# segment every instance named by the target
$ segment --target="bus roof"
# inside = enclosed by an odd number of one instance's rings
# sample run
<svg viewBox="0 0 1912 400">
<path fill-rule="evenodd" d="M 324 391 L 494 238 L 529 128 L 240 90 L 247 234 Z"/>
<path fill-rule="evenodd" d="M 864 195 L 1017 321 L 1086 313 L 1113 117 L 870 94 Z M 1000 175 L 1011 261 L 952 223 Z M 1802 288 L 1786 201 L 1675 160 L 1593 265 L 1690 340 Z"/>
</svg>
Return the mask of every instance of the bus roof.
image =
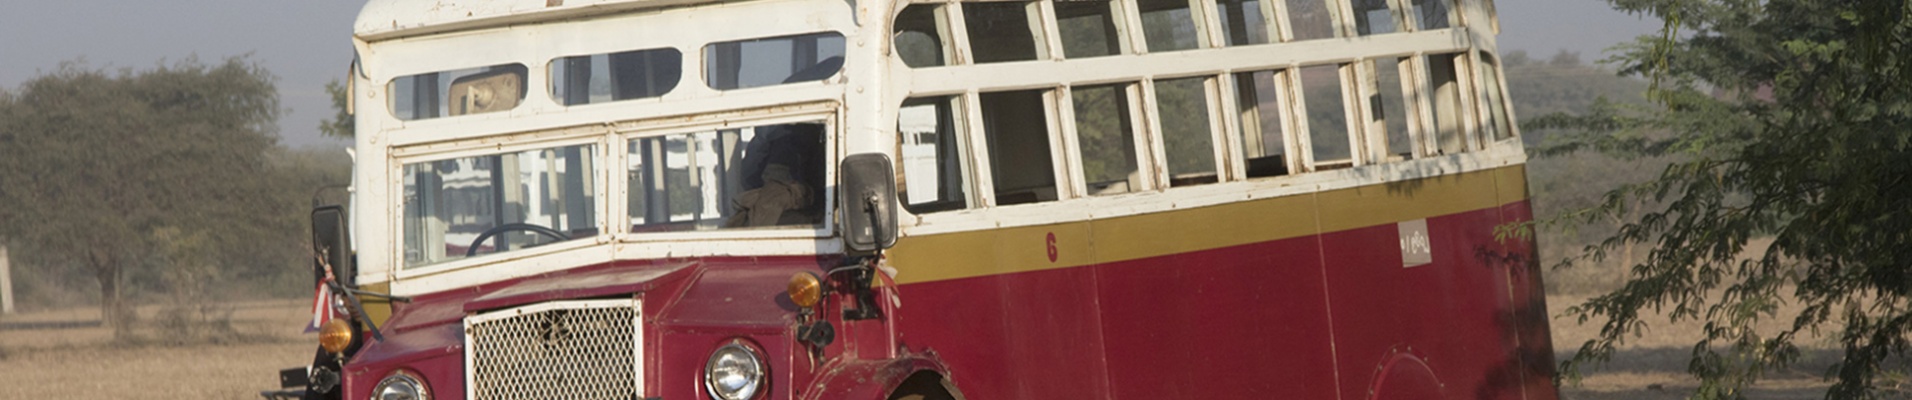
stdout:
<svg viewBox="0 0 1912 400">
<path fill-rule="evenodd" d="M 725 0 L 370 0 L 362 9 L 354 25 L 354 35 L 364 41 L 375 41 L 400 37 L 499 26 L 586 15 L 601 15 L 607 11 L 615 11 L 665 7 L 697 3 L 719 2 Z"/>
</svg>

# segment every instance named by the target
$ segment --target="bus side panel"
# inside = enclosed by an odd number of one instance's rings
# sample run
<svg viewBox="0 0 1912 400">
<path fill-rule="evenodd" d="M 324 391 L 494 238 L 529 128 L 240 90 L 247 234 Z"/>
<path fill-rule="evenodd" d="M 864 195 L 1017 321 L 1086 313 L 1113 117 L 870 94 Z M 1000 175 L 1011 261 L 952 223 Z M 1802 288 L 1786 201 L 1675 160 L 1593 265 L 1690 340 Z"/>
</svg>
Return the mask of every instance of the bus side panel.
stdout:
<svg viewBox="0 0 1912 400">
<path fill-rule="evenodd" d="M 1209 398 L 1334 399 L 1332 360 L 1317 238 L 1310 236 L 1108 264 L 1098 266 L 1111 380 L 1116 397 L 1136 399 Z M 1150 240 L 1138 232 L 1134 238 L 1098 237 L 1098 245 L 1128 240 Z"/>
<path fill-rule="evenodd" d="M 1028 272 L 1020 272 L 904 285 L 899 291 L 905 302 L 896 310 L 898 331 L 910 351 L 935 350 L 949 367 L 951 377 L 966 397 L 979 399 L 1108 398 L 1101 333 L 1096 310 L 1094 268 L 1063 268 Z M 948 260 L 953 263 L 987 261 L 988 254 L 974 254 L 970 260 Z"/>
<path fill-rule="evenodd" d="M 1323 253 L 1330 255 L 1326 267 L 1341 388 L 1345 399 L 1375 398 L 1375 393 L 1438 392 L 1448 399 L 1521 399 L 1520 360 L 1515 356 L 1515 321 L 1510 297 L 1507 265 L 1496 261 L 1501 254 L 1491 232 L 1500 219 L 1500 208 L 1489 206 L 1481 209 L 1425 219 L 1433 255 L 1431 263 L 1411 266 L 1404 263 L 1401 248 L 1402 229 L 1394 223 L 1331 233 L 1322 236 Z M 1426 364 L 1441 384 L 1438 388 L 1375 387 L 1387 362 L 1412 358 Z"/>
</svg>

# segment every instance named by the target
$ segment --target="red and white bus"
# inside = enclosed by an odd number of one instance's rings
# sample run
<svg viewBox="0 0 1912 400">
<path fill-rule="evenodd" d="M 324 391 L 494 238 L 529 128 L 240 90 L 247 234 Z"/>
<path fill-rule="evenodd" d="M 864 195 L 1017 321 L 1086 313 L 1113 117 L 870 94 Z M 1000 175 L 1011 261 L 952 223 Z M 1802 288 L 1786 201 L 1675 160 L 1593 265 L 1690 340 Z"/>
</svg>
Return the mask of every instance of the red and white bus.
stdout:
<svg viewBox="0 0 1912 400">
<path fill-rule="evenodd" d="M 321 209 L 321 248 L 338 285 L 319 304 L 350 316 L 328 323 L 314 365 L 299 369 L 307 397 L 357 399 L 760 399 L 1034 398 L 1555 399 L 1545 305 L 1531 243 L 1496 241 L 1494 227 L 1530 219 L 1523 153 L 1495 56 L 1496 19 L 1490 0 L 733 0 L 373 0 L 355 24 L 351 98 L 357 128 L 351 217 Z"/>
</svg>

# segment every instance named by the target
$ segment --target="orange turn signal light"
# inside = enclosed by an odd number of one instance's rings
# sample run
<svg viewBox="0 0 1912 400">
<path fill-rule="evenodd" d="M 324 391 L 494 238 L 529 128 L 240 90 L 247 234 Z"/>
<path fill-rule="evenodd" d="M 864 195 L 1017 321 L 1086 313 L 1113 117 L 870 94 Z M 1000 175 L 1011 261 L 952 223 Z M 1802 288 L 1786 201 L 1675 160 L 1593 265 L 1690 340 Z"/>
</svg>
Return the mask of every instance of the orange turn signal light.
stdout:
<svg viewBox="0 0 1912 400">
<path fill-rule="evenodd" d="M 792 302 L 796 305 L 803 308 L 810 308 L 819 303 L 822 292 L 822 288 L 819 279 L 815 274 L 806 271 L 794 274 L 788 284 L 788 294 Z"/>
<path fill-rule="evenodd" d="M 348 347 L 352 341 L 354 333 L 349 323 L 343 320 L 338 319 L 334 319 L 327 322 L 321 327 L 320 334 L 320 345 L 326 352 L 336 354 L 340 353 Z"/>
</svg>

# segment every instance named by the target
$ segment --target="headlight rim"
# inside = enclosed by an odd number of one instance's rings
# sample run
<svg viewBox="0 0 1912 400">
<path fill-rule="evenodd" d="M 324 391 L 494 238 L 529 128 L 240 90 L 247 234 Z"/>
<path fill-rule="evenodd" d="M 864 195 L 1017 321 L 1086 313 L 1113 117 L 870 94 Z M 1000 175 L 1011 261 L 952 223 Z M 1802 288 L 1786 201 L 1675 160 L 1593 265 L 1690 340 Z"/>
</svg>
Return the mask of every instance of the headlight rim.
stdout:
<svg viewBox="0 0 1912 400">
<path fill-rule="evenodd" d="M 732 339 L 712 351 L 710 356 L 706 361 L 702 382 L 708 395 L 717 400 L 752 400 L 764 397 L 768 387 L 769 375 L 768 367 L 765 363 L 766 359 L 761 349 L 747 339 L 739 337 Z M 749 358 L 753 367 L 754 382 L 748 386 L 749 390 L 747 395 L 736 397 L 727 396 L 720 392 L 713 373 L 720 356 L 727 350 L 738 350 Z"/>
<path fill-rule="evenodd" d="M 424 379 L 416 373 L 403 369 L 397 369 L 390 373 L 373 386 L 370 399 L 374 400 L 379 399 L 384 390 L 395 383 L 407 383 L 414 387 L 417 400 L 430 400 L 432 397 L 430 387 L 426 384 Z"/>
</svg>

